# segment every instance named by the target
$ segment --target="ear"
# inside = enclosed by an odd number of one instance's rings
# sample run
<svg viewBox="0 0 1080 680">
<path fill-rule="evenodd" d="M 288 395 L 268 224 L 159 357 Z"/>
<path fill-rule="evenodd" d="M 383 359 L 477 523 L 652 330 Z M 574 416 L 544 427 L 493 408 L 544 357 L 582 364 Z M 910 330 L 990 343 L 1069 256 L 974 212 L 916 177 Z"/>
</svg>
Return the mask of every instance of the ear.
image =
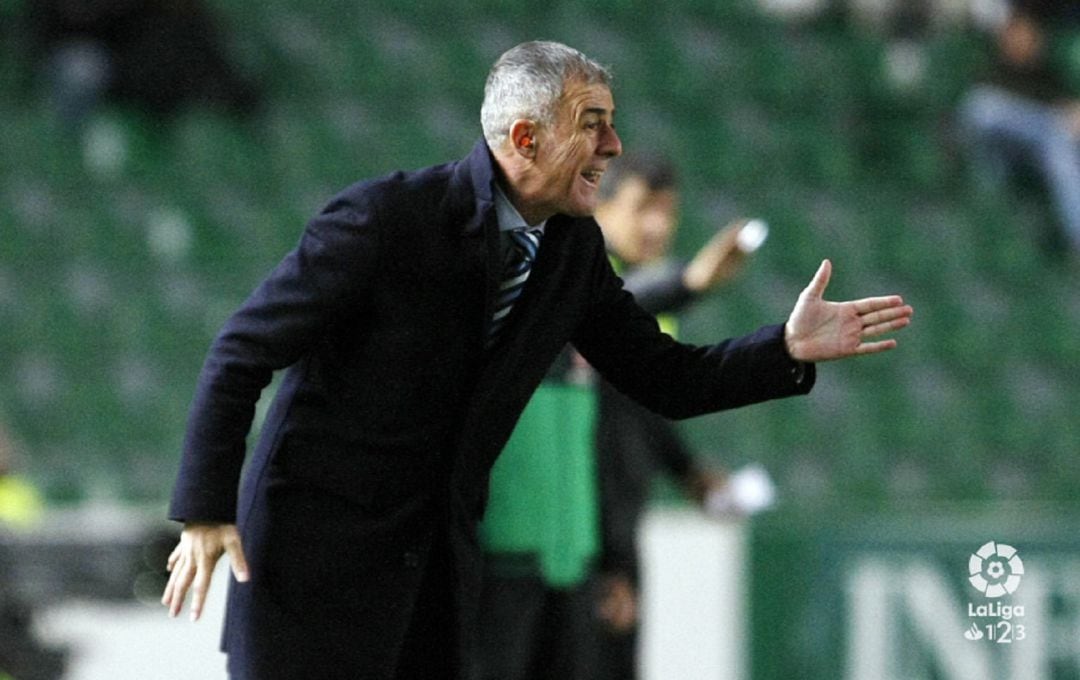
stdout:
<svg viewBox="0 0 1080 680">
<path fill-rule="evenodd" d="M 534 121 L 527 119 L 517 119 L 511 126 L 509 133 L 509 137 L 513 147 L 514 151 L 520 155 L 530 159 L 535 157 L 536 149 L 536 133 L 537 127 Z"/>
</svg>

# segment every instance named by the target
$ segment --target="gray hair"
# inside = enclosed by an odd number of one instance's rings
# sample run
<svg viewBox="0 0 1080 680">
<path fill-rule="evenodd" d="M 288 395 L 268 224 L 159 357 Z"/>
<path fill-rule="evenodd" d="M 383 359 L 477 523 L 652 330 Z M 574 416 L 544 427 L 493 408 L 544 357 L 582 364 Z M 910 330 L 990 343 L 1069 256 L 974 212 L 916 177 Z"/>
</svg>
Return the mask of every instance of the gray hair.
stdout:
<svg viewBox="0 0 1080 680">
<path fill-rule="evenodd" d="M 575 49 L 556 42 L 534 41 L 520 44 L 501 55 L 488 74 L 481 111 L 481 122 L 484 136 L 490 148 L 498 147 L 507 136 L 514 121 L 518 119 L 531 119 L 543 124 L 554 124 L 557 105 L 567 82 L 580 80 L 588 84 L 610 85 L 611 77 L 609 70 Z"/>
</svg>

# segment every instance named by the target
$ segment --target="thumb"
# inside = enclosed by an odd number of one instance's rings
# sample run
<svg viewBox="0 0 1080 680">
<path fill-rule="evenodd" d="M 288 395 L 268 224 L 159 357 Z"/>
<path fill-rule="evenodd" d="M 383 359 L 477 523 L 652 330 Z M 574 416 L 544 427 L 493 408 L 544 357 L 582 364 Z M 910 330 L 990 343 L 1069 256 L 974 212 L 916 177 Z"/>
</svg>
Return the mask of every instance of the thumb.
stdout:
<svg viewBox="0 0 1080 680">
<path fill-rule="evenodd" d="M 822 262 L 810 283 L 804 291 L 804 295 L 822 298 L 831 276 L 831 261 L 825 258 Z"/>
</svg>

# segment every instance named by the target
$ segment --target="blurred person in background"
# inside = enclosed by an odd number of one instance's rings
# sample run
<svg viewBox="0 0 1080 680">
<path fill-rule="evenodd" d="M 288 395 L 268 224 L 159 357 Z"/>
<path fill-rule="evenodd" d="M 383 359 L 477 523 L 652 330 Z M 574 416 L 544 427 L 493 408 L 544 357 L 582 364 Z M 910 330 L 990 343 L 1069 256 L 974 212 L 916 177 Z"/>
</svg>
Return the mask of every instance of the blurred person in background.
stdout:
<svg viewBox="0 0 1080 680">
<path fill-rule="evenodd" d="M 190 592 L 192 619 L 200 616 L 218 559 L 227 553 L 233 566 L 223 643 L 234 680 L 466 678 L 481 571 L 476 532 L 485 504 L 490 470 L 530 397 L 561 350 L 570 342 L 607 380 L 658 412 L 677 419 L 810 391 L 817 362 L 891 350 L 897 341 L 876 337 L 907 326 L 914 311 L 895 294 L 839 303 L 824 300 L 832 263 L 824 260 L 784 324 L 769 325 L 750 335 L 703 347 L 676 343 L 627 294 L 608 262 L 601 231 L 593 219 L 601 176 L 621 150 L 608 71 L 581 53 L 558 43 L 530 42 L 504 52 L 488 74 L 480 116 L 484 136 L 463 160 L 357 183 L 337 195 L 306 227 L 299 243 L 227 321 L 211 346 L 198 381 L 169 515 L 185 526 L 168 562 L 171 575 L 161 601 L 176 617 Z M 256 403 L 276 370 L 288 369 L 247 467 L 244 453 Z"/>
<path fill-rule="evenodd" d="M 28 529 L 41 518 L 44 508 L 44 503 L 36 487 L 26 479 L 18 475 L 16 469 L 16 456 L 15 441 L 0 423 L 0 529 Z"/>
<path fill-rule="evenodd" d="M 155 117 L 164 118 L 192 103 L 219 107 L 228 112 L 244 115 L 253 112 L 259 101 L 258 87 L 231 64 L 214 16 L 200 0 L 37 0 L 26 3 L 26 21 L 31 35 L 33 53 L 48 84 L 60 119 L 70 128 L 77 129 L 84 124 L 104 98 L 131 103 Z"/>
<path fill-rule="evenodd" d="M 41 518 L 44 506 L 42 499 L 34 486 L 15 473 L 16 459 L 15 442 L 0 424 L 0 680 L 58 680 L 63 677 L 68 655 L 66 650 L 48 646 L 38 639 L 34 629 L 34 607 L 16 592 L 13 583 L 5 576 L 11 573 L 8 562 L 16 557 L 3 539 L 7 531 L 27 531 Z"/>
<path fill-rule="evenodd" d="M 988 73 L 965 95 L 958 112 L 959 129 L 969 153 L 973 170 L 981 188 L 996 193 L 1007 187 L 1011 179 L 1033 171 L 1048 193 L 1058 222 L 1058 230 L 1048 233 L 1051 250 L 1071 250 L 1073 258 L 1080 256 L 1080 98 L 1069 85 L 1062 61 L 1054 56 L 1053 42 L 1057 34 L 1080 29 L 1080 2 L 1053 0 L 1010 0 L 1000 16 L 990 14 L 993 31 L 993 52 Z"/>
<path fill-rule="evenodd" d="M 478 531 L 483 554 L 483 579 L 477 616 L 479 620 L 473 680 L 584 679 L 583 654 L 590 637 L 590 579 L 600 548 L 600 539 L 595 456 L 596 389 L 592 368 L 571 348 L 566 348 L 558 357 L 522 413 L 509 440 L 492 468 L 486 510 Z"/>
<path fill-rule="evenodd" d="M 702 505 L 723 491 L 727 481 L 722 471 L 703 466 L 688 449 L 672 422 L 634 403 L 607 381 L 599 380 L 596 444 L 602 535 L 602 545 L 595 610 L 598 657 L 590 678 L 636 678 L 636 645 L 639 614 L 638 597 L 639 576 L 637 530 L 658 471 L 676 480 L 689 498 Z M 738 275 L 749 254 L 739 247 L 739 232 L 748 222 L 740 219 L 715 234 L 688 262 L 677 261 L 670 252 L 679 221 L 680 201 L 675 164 L 669 159 L 655 155 L 628 155 L 612 165 L 605 178 L 595 216 L 602 229 L 614 268 L 642 308 L 657 316 L 661 329 L 677 338 L 678 324 L 675 314 Z"/>
<path fill-rule="evenodd" d="M 580 355 L 570 349 L 563 352 L 526 408 L 492 471 L 488 508 L 479 530 L 485 558 L 476 677 L 480 680 L 509 680 L 633 678 L 637 621 L 637 547 L 634 535 L 657 469 L 676 477 L 690 496 L 701 502 L 725 486 L 724 476 L 697 463 L 669 421 L 637 405 L 604 381 L 598 392 L 595 373 Z M 630 154 L 610 163 L 601 186 L 596 212 L 613 266 L 642 308 L 653 314 L 674 312 L 738 274 L 747 255 L 736 246 L 742 220 L 717 233 L 687 264 L 668 258 L 679 215 L 679 196 L 673 162 L 659 156 Z M 677 324 L 673 315 L 663 314 L 659 326 L 674 338 Z"/>
</svg>

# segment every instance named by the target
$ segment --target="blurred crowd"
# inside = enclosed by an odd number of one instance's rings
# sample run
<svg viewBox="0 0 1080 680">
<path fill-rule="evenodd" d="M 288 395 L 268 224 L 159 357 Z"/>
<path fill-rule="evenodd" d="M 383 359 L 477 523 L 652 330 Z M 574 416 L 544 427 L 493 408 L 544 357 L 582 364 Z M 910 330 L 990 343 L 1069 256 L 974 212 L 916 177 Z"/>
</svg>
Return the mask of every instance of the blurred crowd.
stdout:
<svg viewBox="0 0 1080 680">
<path fill-rule="evenodd" d="M 81 126 L 104 99 L 130 103 L 156 117 L 166 117 L 189 105 L 212 106 L 236 114 L 250 114 L 260 103 L 260 93 L 256 84 L 239 72 L 229 56 L 229 50 L 215 17 L 200 0 L 43 0 L 26 3 L 25 20 L 32 38 L 32 54 L 62 120 L 71 127 Z"/>
<path fill-rule="evenodd" d="M 45 644 L 37 636 L 34 626 L 35 607 L 17 592 L 17 584 L 2 576 L 11 573 L 11 565 L 18 557 L 12 544 L 4 540 L 5 535 L 19 531 L 30 531 L 40 519 L 44 509 L 43 500 L 31 482 L 17 471 L 16 444 L 0 422 L 0 680 L 60 680 L 67 665 L 67 651 Z"/>
</svg>

